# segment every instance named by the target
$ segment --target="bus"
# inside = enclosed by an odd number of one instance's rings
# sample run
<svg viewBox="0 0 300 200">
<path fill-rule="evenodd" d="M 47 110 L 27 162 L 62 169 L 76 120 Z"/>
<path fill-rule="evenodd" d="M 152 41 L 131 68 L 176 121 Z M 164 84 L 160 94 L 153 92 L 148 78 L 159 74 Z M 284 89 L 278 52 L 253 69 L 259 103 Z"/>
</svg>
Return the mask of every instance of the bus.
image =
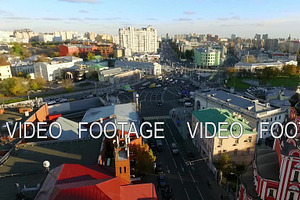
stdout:
<svg viewBox="0 0 300 200">
<path fill-rule="evenodd" d="M 156 83 L 152 83 L 149 87 L 150 88 L 155 88 L 156 87 Z"/>
</svg>

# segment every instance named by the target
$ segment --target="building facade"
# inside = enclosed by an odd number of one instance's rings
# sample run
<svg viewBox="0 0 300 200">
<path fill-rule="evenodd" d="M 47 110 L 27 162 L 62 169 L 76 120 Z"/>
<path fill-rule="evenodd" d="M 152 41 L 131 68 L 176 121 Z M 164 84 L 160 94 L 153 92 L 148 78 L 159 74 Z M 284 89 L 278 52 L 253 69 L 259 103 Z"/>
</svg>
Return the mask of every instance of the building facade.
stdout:
<svg viewBox="0 0 300 200">
<path fill-rule="evenodd" d="M 220 66 L 220 55 L 221 55 L 220 51 L 209 48 L 195 48 L 194 51 L 194 56 L 195 58 L 194 62 L 198 65 L 196 66 L 205 67 Z"/>
<path fill-rule="evenodd" d="M 3 65 L 5 66 L 0 66 L 0 81 L 7 78 L 11 78 L 12 76 L 10 65 Z"/>
<path fill-rule="evenodd" d="M 157 30 L 152 27 L 153 26 L 147 26 L 149 27 L 138 29 L 131 27 L 123 28 L 119 29 L 119 40 L 120 47 L 124 48 L 129 49 L 134 53 L 153 53 L 157 52 L 158 47 L 157 36 Z"/>
<path fill-rule="evenodd" d="M 272 106 L 268 103 L 261 102 L 255 99 L 251 99 L 239 94 L 234 92 L 221 89 L 213 89 L 208 91 L 196 91 L 195 96 L 195 110 L 200 110 L 208 108 L 218 108 L 225 109 L 229 110 L 233 114 L 246 119 L 251 127 L 257 130 L 258 136 L 257 138 L 261 137 L 264 138 L 271 136 L 270 131 L 261 131 L 262 129 L 266 129 L 270 130 L 271 126 L 274 121 L 283 123 L 287 115 L 288 110 Z M 262 122 L 269 123 L 265 125 L 261 124 Z"/>
</svg>

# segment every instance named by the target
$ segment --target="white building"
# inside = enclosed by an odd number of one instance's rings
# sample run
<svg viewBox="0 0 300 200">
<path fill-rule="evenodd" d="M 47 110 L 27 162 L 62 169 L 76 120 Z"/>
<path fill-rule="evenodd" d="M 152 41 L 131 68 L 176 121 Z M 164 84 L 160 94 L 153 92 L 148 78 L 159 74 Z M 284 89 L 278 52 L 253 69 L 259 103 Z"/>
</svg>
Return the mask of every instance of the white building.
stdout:
<svg viewBox="0 0 300 200">
<path fill-rule="evenodd" d="M 51 62 L 50 63 L 42 62 L 38 62 L 33 65 L 34 67 L 34 76 L 37 77 L 41 76 L 42 77 L 47 81 L 52 81 L 59 77 L 61 77 L 61 69 L 69 68 L 73 66 L 74 66 L 75 63 L 84 61 L 83 60 L 83 59 L 75 57 L 69 56 L 64 56 L 66 57 L 61 57 L 53 58 Z"/>
<path fill-rule="evenodd" d="M 256 69 L 262 69 L 268 67 L 276 68 L 280 70 L 286 65 L 297 65 L 297 61 L 289 61 L 283 62 L 277 61 L 277 62 L 259 63 L 246 63 L 240 62 L 236 64 L 235 63 L 235 67 L 238 71 L 242 70 L 246 70 L 251 72 L 255 72 Z"/>
<path fill-rule="evenodd" d="M 162 71 L 161 70 L 161 65 L 157 63 L 145 62 L 140 62 L 126 61 L 122 61 L 116 60 L 115 65 L 115 67 L 120 67 L 124 70 L 133 70 L 137 69 L 140 70 L 141 74 L 144 75 L 152 75 L 157 76 L 161 75 Z"/>
<path fill-rule="evenodd" d="M 0 31 L 0 43 L 7 43 L 16 42 L 16 39 L 17 38 L 13 37 L 13 32 L 11 31 Z"/>
<path fill-rule="evenodd" d="M 46 42 L 44 43 L 48 42 L 52 42 L 54 37 L 54 35 L 52 34 L 48 34 L 44 33 L 46 34 L 39 34 L 38 37 L 38 41 L 41 42 Z"/>
<path fill-rule="evenodd" d="M 287 109 L 284 109 L 277 107 L 272 106 L 268 103 L 261 102 L 258 100 L 254 100 L 241 95 L 236 93 L 232 93 L 228 91 L 220 89 L 213 89 L 213 90 L 202 92 L 196 90 L 195 97 L 195 110 L 200 110 L 208 108 L 217 108 L 226 109 L 235 115 L 245 118 L 249 122 L 249 126 L 257 130 L 258 134 L 258 137 L 260 137 L 260 122 L 269 122 L 269 126 L 263 126 L 263 128 L 270 130 L 273 122 L 278 122 L 283 123 L 288 112 Z M 263 138 L 270 136 L 270 131 L 261 133 Z"/>
<path fill-rule="evenodd" d="M 120 46 L 123 48 L 130 49 L 132 53 L 148 53 L 157 52 L 158 47 L 157 34 L 157 30 L 152 27 L 153 26 L 149 26 L 146 28 L 137 29 L 133 27 L 131 27 L 123 28 L 119 29 L 119 38 Z"/>
<path fill-rule="evenodd" d="M 7 78 L 11 78 L 12 76 L 11 72 L 10 65 L 3 65 L 5 66 L 0 66 L 0 81 Z"/>
</svg>

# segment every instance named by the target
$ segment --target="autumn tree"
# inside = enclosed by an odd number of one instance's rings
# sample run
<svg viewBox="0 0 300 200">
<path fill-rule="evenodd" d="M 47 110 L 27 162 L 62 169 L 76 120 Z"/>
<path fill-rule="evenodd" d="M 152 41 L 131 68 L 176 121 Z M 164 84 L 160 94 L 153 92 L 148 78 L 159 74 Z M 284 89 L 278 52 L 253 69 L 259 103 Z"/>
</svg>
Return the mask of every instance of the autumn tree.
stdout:
<svg viewBox="0 0 300 200">
<path fill-rule="evenodd" d="M 228 67 L 226 70 L 226 71 L 231 79 L 233 76 L 235 76 L 236 72 L 237 74 L 237 69 L 234 67 Z"/>
<path fill-rule="evenodd" d="M 48 62 L 46 63 L 50 62 L 50 59 L 44 54 L 40 55 L 39 55 L 37 59 L 37 62 Z"/>
<path fill-rule="evenodd" d="M 156 159 L 156 157 L 154 156 L 152 151 L 147 144 L 143 144 L 141 145 L 133 144 L 135 145 L 130 145 L 130 151 L 131 153 L 130 160 L 133 161 L 134 165 L 133 165 L 136 172 L 136 174 L 143 175 L 148 172 L 152 169 L 152 164 Z"/>
<path fill-rule="evenodd" d="M 296 65 L 285 65 L 282 70 L 283 74 L 287 76 L 291 76 L 289 77 L 296 75 L 298 71 L 298 69 Z"/>
<path fill-rule="evenodd" d="M 38 77 L 34 79 L 31 79 L 30 82 L 30 87 L 31 89 L 36 91 L 37 90 L 43 89 L 45 87 L 46 83 L 45 79 L 42 77 Z"/>
<path fill-rule="evenodd" d="M 3 66 L 10 65 L 10 64 L 7 59 L 3 56 L 0 56 L 0 66 Z"/>
<path fill-rule="evenodd" d="M 231 157 L 226 153 L 222 154 L 221 154 L 220 158 L 216 164 L 217 169 L 222 171 L 223 172 L 228 174 L 228 173 L 232 172 L 233 168 L 233 163 Z"/>
<path fill-rule="evenodd" d="M 95 58 L 95 54 L 91 52 L 88 52 L 87 55 L 87 60 L 94 60 Z"/>
<path fill-rule="evenodd" d="M 28 90 L 29 89 L 28 85 L 28 81 L 24 78 L 18 77 L 11 77 L 13 78 L 8 78 L 3 80 L 0 84 L 0 86 L 1 92 L 2 92 L 7 96 L 14 96 L 21 95 L 25 94 Z"/>
<path fill-rule="evenodd" d="M 64 79 L 62 82 L 62 84 L 66 90 L 67 92 L 71 92 L 74 86 L 73 82 L 71 81 L 73 80 L 68 79 Z"/>
</svg>

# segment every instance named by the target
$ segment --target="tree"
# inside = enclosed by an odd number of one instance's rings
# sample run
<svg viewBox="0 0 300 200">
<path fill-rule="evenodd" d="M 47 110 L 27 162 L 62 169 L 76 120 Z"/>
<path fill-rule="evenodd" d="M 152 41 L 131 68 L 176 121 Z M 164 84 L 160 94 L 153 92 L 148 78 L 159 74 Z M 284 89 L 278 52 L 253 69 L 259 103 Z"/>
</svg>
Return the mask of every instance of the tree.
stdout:
<svg viewBox="0 0 300 200">
<path fill-rule="evenodd" d="M 217 168 L 223 172 L 227 174 L 231 172 L 232 172 L 233 168 L 233 163 L 230 156 L 226 153 L 222 154 L 221 155 L 221 156 L 216 165 Z"/>
<path fill-rule="evenodd" d="M 44 54 L 40 55 L 39 55 L 37 59 L 37 62 L 48 62 L 46 63 L 50 62 L 50 59 Z"/>
<path fill-rule="evenodd" d="M 289 77 L 296 75 L 298 71 L 298 70 L 297 66 L 293 65 L 285 65 L 282 70 L 284 75 L 291 76 Z"/>
<path fill-rule="evenodd" d="M 95 54 L 91 52 L 88 52 L 87 55 L 87 60 L 94 60 L 95 58 Z"/>
<path fill-rule="evenodd" d="M 231 79 L 237 72 L 237 69 L 233 67 L 228 67 L 226 70 L 226 71 L 228 74 Z"/>
<path fill-rule="evenodd" d="M 131 154 L 130 159 L 131 160 L 134 162 L 134 165 L 133 165 L 136 172 L 136 174 L 143 175 L 148 172 L 152 169 L 152 164 L 156 159 L 156 157 L 154 156 L 152 151 L 147 144 L 143 144 L 139 145 L 134 144 L 129 146 Z"/>
<path fill-rule="evenodd" d="M 43 89 L 46 84 L 46 82 L 44 78 L 42 77 L 38 77 L 35 79 L 31 79 L 30 82 L 30 87 L 31 89 L 37 91 L 35 90 Z"/>
<path fill-rule="evenodd" d="M 72 81 L 73 80 L 68 79 L 64 79 L 62 82 L 62 84 L 65 88 L 67 92 L 71 92 L 73 87 L 74 87 L 74 85 Z"/>
<path fill-rule="evenodd" d="M 7 96 L 13 95 L 14 96 L 21 95 L 25 94 L 28 90 L 28 82 L 26 79 L 19 77 L 11 77 L 13 78 L 8 78 L 3 80 L 0 85 L 1 91 L 2 92 Z"/>
<path fill-rule="evenodd" d="M 0 56 L 0 66 L 3 66 L 10 65 L 10 64 L 4 56 Z"/>
</svg>

